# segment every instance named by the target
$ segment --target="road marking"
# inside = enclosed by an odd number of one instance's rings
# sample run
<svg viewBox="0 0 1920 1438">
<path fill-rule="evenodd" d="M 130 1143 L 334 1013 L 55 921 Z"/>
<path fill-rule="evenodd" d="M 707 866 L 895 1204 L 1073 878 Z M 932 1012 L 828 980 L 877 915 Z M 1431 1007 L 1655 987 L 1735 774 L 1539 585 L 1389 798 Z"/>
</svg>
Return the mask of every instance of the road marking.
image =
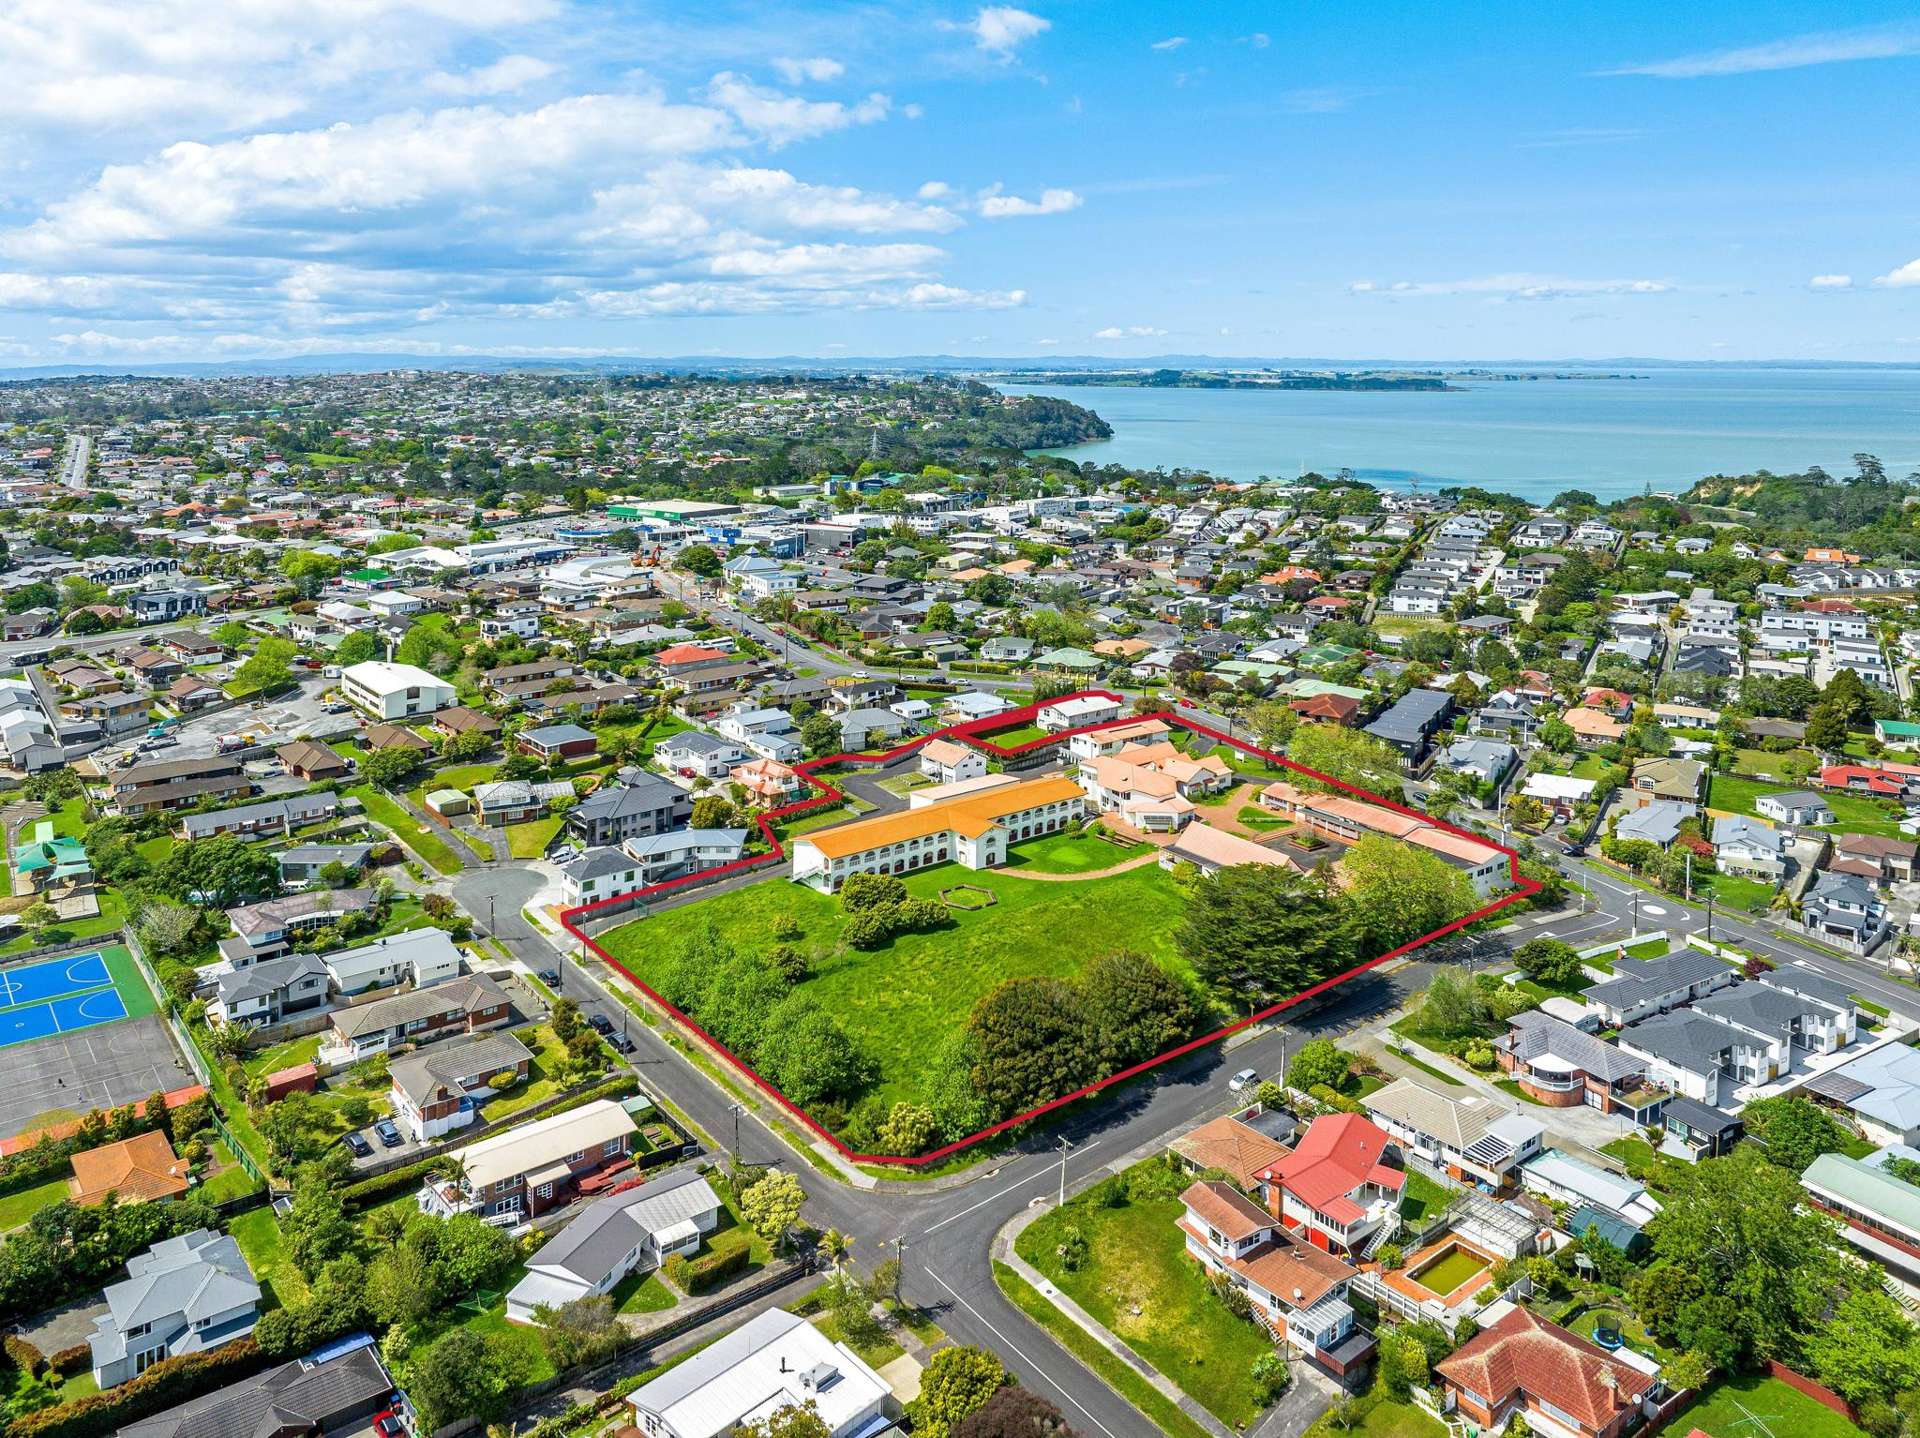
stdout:
<svg viewBox="0 0 1920 1438">
<path fill-rule="evenodd" d="M 1051 1169 L 1050 1165 L 1025 1179 L 1019 1180 L 1004 1187 L 973 1204 L 937 1222 L 917 1236 L 922 1238 L 996 1200 L 1005 1194 L 1047 1176 Z M 1102 1140 L 1094 1139 L 1078 1146 L 1073 1150 L 1074 1154 L 1082 1153 L 1099 1144 Z"/>
<path fill-rule="evenodd" d="M 1036 1371 L 1043 1371 L 1038 1363 L 1009 1339 L 969 1302 L 936 1273 L 929 1269 L 927 1273 L 958 1302 L 963 1306 L 1005 1345 Z M 1119 1438 L 1082 1405 L 1063 1387 L 1056 1384 L 1062 1396 L 1085 1416 L 1088 1421 L 1092 1423 L 1111 1438 Z M 1128 1402 L 1125 1398 L 1121 1396 L 1121 1402 Z M 1117 1390 L 1113 1391 L 1119 1396 Z"/>
<path fill-rule="evenodd" d="M 1644 913 L 1650 916 L 1659 917 L 1665 917 L 1668 911 L 1662 906 L 1647 904 L 1641 906 Z M 1683 910 L 1678 916 L 1684 919 L 1690 919 L 1690 915 Z"/>
</svg>

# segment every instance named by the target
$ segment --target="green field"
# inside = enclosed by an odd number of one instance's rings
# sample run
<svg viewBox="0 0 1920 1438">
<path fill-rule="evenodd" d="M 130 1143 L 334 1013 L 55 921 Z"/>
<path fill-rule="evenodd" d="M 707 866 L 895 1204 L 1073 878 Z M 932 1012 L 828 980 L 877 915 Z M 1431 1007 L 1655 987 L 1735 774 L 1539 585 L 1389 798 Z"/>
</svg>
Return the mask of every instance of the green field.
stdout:
<svg viewBox="0 0 1920 1438">
<path fill-rule="evenodd" d="M 1669 1426 L 1684 1433 L 1697 1428 L 1712 1438 L 1747 1438 L 1764 1431 L 1801 1438 L 1864 1438 L 1861 1430 L 1841 1415 L 1774 1378 L 1741 1375 L 1710 1384 L 1697 1399 L 1681 1410 Z M 1755 1424 L 1756 1417 L 1764 1421 L 1764 1430 Z"/>
<path fill-rule="evenodd" d="M 1835 815 L 1836 823 L 1822 827 L 1822 832 L 1869 834 L 1898 839 L 1906 838 L 1899 826 L 1902 815 L 1898 805 L 1857 795 L 1825 793 L 1823 797 Z M 1762 795 L 1804 789 L 1807 785 L 1785 785 L 1717 773 L 1712 776 L 1707 803 L 1708 808 L 1732 813 L 1758 816 L 1754 801 Z"/>
<path fill-rule="evenodd" d="M 69 1196 L 67 1180 L 62 1176 L 39 1185 L 19 1190 L 0 1199 L 0 1231 L 12 1230 L 26 1224 L 34 1213 Z"/>
<path fill-rule="evenodd" d="M 1004 979 L 1030 976 L 1072 977 L 1086 959 L 1128 948 L 1149 955 L 1170 969 L 1185 972 L 1172 941 L 1184 901 L 1170 876 L 1152 864 L 1119 875 L 1076 883 L 1036 882 L 993 871 L 971 872 L 950 865 L 903 877 L 911 896 L 937 898 L 941 889 L 964 883 L 991 890 L 998 902 L 980 911 L 954 912 L 952 925 L 936 932 L 903 936 L 874 952 L 847 951 L 840 943 L 842 916 L 837 901 L 802 885 L 770 880 L 660 913 L 600 936 L 600 945 L 645 980 L 688 934 L 710 922 L 738 947 L 760 951 L 775 920 L 789 914 L 803 931 L 798 946 L 812 955 L 814 970 L 803 989 L 841 1019 L 881 1072 L 874 1090 L 884 1102 L 921 1101 L 928 1058 L 965 1019 L 977 1001 Z"/>
<path fill-rule="evenodd" d="M 1044 836 L 1009 848 L 1007 870 L 1017 872 L 1021 870 L 1065 874 L 1083 874 L 1107 869 L 1150 851 L 1152 846 L 1145 843 L 1121 844 L 1080 831 Z"/>
<path fill-rule="evenodd" d="M 555 815 L 521 824 L 509 825 L 506 830 L 510 855 L 517 859 L 533 859 L 542 856 L 557 834 L 564 821 L 564 816 Z"/>
<path fill-rule="evenodd" d="M 1253 1361 L 1272 1349 L 1272 1342 L 1254 1323 L 1235 1318 L 1217 1298 L 1200 1267 L 1187 1256 L 1185 1234 L 1176 1224 L 1184 1210 L 1177 1196 L 1185 1182 L 1153 1159 L 1129 1171 L 1134 1192 L 1117 1207 L 1100 1207 L 1083 1196 L 1031 1224 L 1016 1241 L 1016 1251 L 1098 1321 L 1223 1422 L 1237 1429 L 1254 1421 L 1266 1406 L 1250 1372 Z M 1069 1230 L 1076 1230 L 1086 1243 L 1086 1260 L 1069 1272 L 1058 1251 Z"/>
</svg>

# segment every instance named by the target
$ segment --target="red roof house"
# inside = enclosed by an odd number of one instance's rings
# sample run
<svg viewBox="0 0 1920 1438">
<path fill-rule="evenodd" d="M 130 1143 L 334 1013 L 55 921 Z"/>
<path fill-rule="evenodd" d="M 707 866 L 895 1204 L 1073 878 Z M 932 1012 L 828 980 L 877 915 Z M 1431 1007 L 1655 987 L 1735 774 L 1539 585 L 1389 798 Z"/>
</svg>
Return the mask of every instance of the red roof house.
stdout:
<svg viewBox="0 0 1920 1438">
<path fill-rule="evenodd" d="M 1406 1179 L 1405 1172 L 1382 1161 L 1389 1155 L 1399 1158 L 1390 1135 L 1362 1115 L 1334 1114 L 1315 1118 L 1292 1152 L 1259 1175 L 1268 1186 L 1269 1208 L 1282 1222 L 1316 1246 L 1337 1253 L 1357 1252 L 1397 1210 Z"/>
<path fill-rule="evenodd" d="M 1546 1431 L 1561 1432 L 1573 1427 L 1585 1438 L 1618 1438 L 1639 1411 L 1657 1380 L 1610 1356 L 1595 1344 L 1518 1307 L 1482 1331 L 1434 1367 L 1434 1372 L 1444 1385 L 1444 1404 L 1483 1430 L 1501 1427 L 1515 1411 L 1541 1418 Z"/>
</svg>

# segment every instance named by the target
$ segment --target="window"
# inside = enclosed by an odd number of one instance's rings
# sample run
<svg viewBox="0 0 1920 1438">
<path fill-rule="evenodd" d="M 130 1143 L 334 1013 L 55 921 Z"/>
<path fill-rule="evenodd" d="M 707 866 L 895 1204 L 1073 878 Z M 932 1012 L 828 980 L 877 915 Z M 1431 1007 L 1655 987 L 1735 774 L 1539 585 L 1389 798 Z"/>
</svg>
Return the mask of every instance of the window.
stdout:
<svg viewBox="0 0 1920 1438">
<path fill-rule="evenodd" d="M 566 1161 L 570 1163 L 581 1161 L 585 1156 L 586 1151 L 584 1149 L 573 1152 L 569 1154 Z"/>
<path fill-rule="evenodd" d="M 160 1348 L 144 1350 L 135 1356 L 135 1370 L 136 1376 L 143 1373 L 154 1363 L 164 1356 L 164 1349 Z"/>
<path fill-rule="evenodd" d="M 611 1155 L 619 1152 L 622 1146 L 622 1138 L 617 1137 L 606 1140 L 602 1147 L 602 1154 Z"/>
<path fill-rule="evenodd" d="M 550 1199 L 553 1194 L 553 1184 L 549 1182 L 538 1185 L 535 1191 L 536 1197 L 543 1199 Z"/>
</svg>

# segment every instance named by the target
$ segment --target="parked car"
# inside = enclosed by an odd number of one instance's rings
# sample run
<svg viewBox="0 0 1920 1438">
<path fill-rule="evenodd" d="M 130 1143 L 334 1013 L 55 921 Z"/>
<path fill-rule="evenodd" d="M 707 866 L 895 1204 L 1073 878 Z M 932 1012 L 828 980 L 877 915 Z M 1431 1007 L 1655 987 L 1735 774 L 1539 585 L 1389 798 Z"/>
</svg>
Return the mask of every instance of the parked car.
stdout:
<svg viewBox="0 0 1920 1438">
<path fill-rule="evenodd" d="M 607 1037 L 608 1044 L 617 1052 L 623 1055 L 632 1054 L 635 1050 L 636 1046 L 633 1040 L 625 1035 L 616 1033 Z"/>
<path fill-rule="evenodd" d="M 1237 1094 L 1254 1087 L 1257 1083 L 1259 1077 L 1256 1070 L 1252 1068 L 1246 1068 L 1235 1073 L 1229 1081 L 1228 1086 L 1230 1092 Z"/>
<path fill-rule="evenodd" d="M 551 988 L 557 989 L 561 986 L 562 980 L 560 972 L 556 969 L 551 968 L 539 972 L 537 976 L 541 982 Z"/>
<path fill-rule="evenodd" d="M 391 1119 L 382 1118 L 373 1125 L 373 1130 L 383 1146 L 390 1148 L 400 1146 L 403 1141 L 401 1134 Z"/>
<path fill-rule="evenodd" d="M 404 1423 L 393 1410 L 387 1409 L 375 1415 L 372 1422 L 373 1429 L 378 1438 L 404 1438 L 408 1431 Z"/>
<path fill-rule="evenodd" d="M 370 1156 L 373 1152 L 372 1146 L 357 1132 L 350 1132 L 344 1136 L 342 1141 L 356 1157 L 364 1158 Z"/>
<path fill-rule="evenodd" d="M 613 1032 L 613 1024 L 603 1013 L 594 1013 L 589 1018 L 590 1025 L 598 1032 L 604 1036 Z"/>
</svg>

